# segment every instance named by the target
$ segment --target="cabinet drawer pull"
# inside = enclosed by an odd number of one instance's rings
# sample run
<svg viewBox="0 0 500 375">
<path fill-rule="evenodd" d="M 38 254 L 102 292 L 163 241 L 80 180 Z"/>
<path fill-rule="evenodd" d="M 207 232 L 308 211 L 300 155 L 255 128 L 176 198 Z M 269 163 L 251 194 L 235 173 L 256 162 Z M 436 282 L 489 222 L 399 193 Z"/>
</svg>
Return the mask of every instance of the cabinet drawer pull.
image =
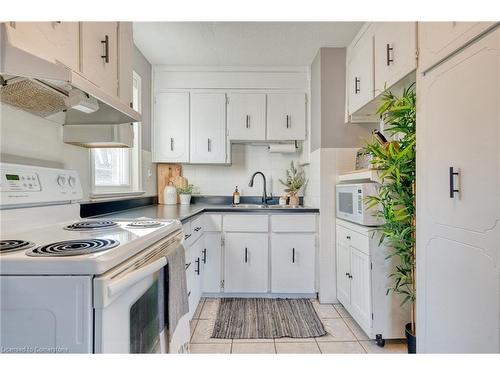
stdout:
<svg viewBox="0 0 500 375">
<path fill-rule="evenodd" d="M 356 77 L 355 78 L 355 94 L 358 94 L 360 91 L 360 78 Z"/>
<path fill-rule="evenodd" d="M 200 275 L 200 258 L 197 258 L 195 262 L 197 266 L 196 270 L 195 268 L 195 273 L 198 275 Z"/>
<path fill-rule="evenodd" d="M 456 193 L 460 193 L 460 191 L 459 189 L 455 189 L 454 182 L 454 176 L 459 176 L 459 172 L 455 172 L 453 167 L 449 167 L 449 190 L 450 198 L 454 198 L 455 194 Z"/>
<path fill-rule="evenodd" d="M 203 228 L 201 227 L 197 227 L 193 229 L 195 230 L 193 231 L 197 232 L 201 230 Z"/>
<path fill-rule="evenodd" d="M 295 263 L 295 248 L 292 248 L 292 263 Z"/>
<path fill-rule="evenodd" d="M 188 234 L 184 236 L 184 240 L 187 240 L 190 236 L 191 238 L 191 234 Z"/>
<path fill-rule="evenodd" d="M 209 137 L 207 140 L 207 151 L 210 152 L 211 152 L 211 141 Z"/>
<path fill-rule="evenodd" d="M 190 297 L 191 293 L 191 291 L 188 292 L 188 297 Z"/>
<path fill-rule="evenodd" d="M 391 63 L 394 62 L 393 58 L 391 56 L 391 52 L 393 51 L 393 47 L 390 46 L 390 44 L 386 44 L 386 60 L 387 66 L 390 66 Z"/>
<path fill-rule="evenodd" d="M 291 116 L 290 115 L 286 115 L 286 128 L 290 128 L 290 120 Z"/>
<path fill-rule="evenodd" d="M 249 129 L 250 127 L 250 116 L 248 115 L 246 115 L 246 128 Z"/>
<path fill-rule="evenodd" d="M 244 258 L 244 262 L 247 263 L 248 263 L 248 251 L 247 247 L 245 247 Z"/>
<path fill-rule="evenodd" d="M 346 237 L 349 241 L 351 238 L 351 236 L 346 236 Z"/>
<path fill-rule="evenodd" d="M 105 35 L 105 39 L 100 42 L 103 44 L 104 44 L 105 52 L 105 54 L 100 57 L 106 61 L 104 62 L 109 63 L 109 36 L 107 35 Z"/>
<path fill-rule="evenodd" d="M 186 270 L 191 266 L 191 262 L 187 263 L 185 265 L 185 270 Z"/>
<path fill-rule="evenodd" d="M 205 247 L 202 252 L 203 256 L 203 260 L 202 258 L 204 264 L 206 264 L 207 256 L 207 250 Z"/>
<path fill-rule="evenodd" d="M 174 149 L 174 139 L 172 138 L 170 138 L 170 148 L 172 152 Z"/>
</svg>

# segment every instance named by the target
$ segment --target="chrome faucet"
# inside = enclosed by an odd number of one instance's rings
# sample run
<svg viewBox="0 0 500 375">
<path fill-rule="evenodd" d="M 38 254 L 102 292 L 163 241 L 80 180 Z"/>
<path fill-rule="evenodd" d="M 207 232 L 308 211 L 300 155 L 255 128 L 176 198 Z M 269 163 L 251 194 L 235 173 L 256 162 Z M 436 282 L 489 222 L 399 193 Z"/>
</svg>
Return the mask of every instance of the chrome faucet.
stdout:
<svg viewBox="0 0 500 375">
<path fill-rule="evenodd" d="M 266 186 L 266 178 L 264 174 L 262 172 L 258 171 L 252 175 L 252 176 L 248 185 L 249 187 L 253 187 L 254 181 L 255 176 L 259 174 L 260 175 L 262 176 L 263 180 L 263 189 L 262 202 L 263 204 L 267 204 L 268 201 L 272 199 L 272 196 L 268 197 L 267 195 Z"/>
</svg>

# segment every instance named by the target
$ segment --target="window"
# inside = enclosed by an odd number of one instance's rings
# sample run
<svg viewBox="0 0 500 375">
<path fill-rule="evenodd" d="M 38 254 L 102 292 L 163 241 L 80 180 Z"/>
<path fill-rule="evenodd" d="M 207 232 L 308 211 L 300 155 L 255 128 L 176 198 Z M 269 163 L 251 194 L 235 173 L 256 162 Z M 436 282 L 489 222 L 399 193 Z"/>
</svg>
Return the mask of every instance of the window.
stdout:
<svg viewBox="0 0 500 375">
<path fill-rule="evenodd" d="M 92 149 L 91 154 L 92 195 L 92 196 L 133 194 L 141 194 L 140 147 L 141 123 L 133 123 L 134 137 L 134 144 L 132 148 L 112 148 Z M 134 70 L 133 75 L 133 108 L 140 113 L 142 108 L 141 87 L 141 78 Z"/>
</svg>

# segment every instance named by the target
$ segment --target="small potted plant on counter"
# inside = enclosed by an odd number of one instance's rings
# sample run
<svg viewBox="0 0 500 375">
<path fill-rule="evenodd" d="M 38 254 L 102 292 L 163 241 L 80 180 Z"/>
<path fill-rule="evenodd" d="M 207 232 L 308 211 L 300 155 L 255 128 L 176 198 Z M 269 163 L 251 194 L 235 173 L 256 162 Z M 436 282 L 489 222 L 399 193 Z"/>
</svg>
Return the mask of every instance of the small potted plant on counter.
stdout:
<svg viewBox="0 0 500 375">
<path fill-rule="evenodd" d="M 280 179 L 278 180 L 286 187 L 285 192 L 287 192 L 289 196 L 289 205 L 299 205 L 299 198 L 296 193 L 305 185 L 306 181 L 305 176 L 305 172 L 301 169 L 297 169 L 292 160 L 290 168 L 286 172 L 286 180 L 284 181 Z"/>
<path fill-rule="evenodd" d="M 180 198 L 180 204 L 183 205 L 189 205 L 191 200 L 191 196 L 196 193 L 197 189 L 193 184 L 188 184 L 187 186 L 183 187 L 178 187 L 177 190 L 178 193 Z"/>
</svg>

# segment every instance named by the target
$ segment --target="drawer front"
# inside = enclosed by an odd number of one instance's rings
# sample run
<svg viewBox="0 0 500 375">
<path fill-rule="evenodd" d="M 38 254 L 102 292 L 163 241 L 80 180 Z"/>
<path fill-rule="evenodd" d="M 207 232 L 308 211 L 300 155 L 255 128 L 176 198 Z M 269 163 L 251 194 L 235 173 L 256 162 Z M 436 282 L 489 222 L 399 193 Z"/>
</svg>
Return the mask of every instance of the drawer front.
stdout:
<svg viewBox="0 0 500 375">
<path fill-rule="evenodd" d="M 188 249 L 191 245 L 193 242 L 191 225 L 191 221 L 188 222 L 184 223 L 183 223 L 184 243 L 185 248 Z"/>
<path fill-rule="evenodd" d="M 204 230 L 204 226 L 203 215 L 201 215 L 189 222 L 191 223 L 191 227 L 192 241 L 196 241 L 202 235 Z"/>
<path fill-rule="evenodd" d="M 229 232 L 268 232 L 268 215 L 246 215 L 236 214 L 234 215 L 225 215 L 223 225 L 224 231 Z"/>
<path fill-rule="evenodd" d="M 203 214 L 203 217 L 204 231 L 217 232 L 223 231 L 222 230 L 222 215 L 218 214 Z"/>
<path fill-rule="evenodd" d="M 295 214 L 293 215 L 271 215 L 271 224 L 272 232 L 316 232 L 316 215 Z"/>
<path fill-rule="evenodd" d="M 351 246 L 357 249 L 363 253 L 369 256 L 369 236 L 364 235 L 352 230 L 345 228 L 340 229 L 339 225 L 337 228 L 337 234 L 340 238 L 336 240 L 350 246 Z"/>
</svg>

